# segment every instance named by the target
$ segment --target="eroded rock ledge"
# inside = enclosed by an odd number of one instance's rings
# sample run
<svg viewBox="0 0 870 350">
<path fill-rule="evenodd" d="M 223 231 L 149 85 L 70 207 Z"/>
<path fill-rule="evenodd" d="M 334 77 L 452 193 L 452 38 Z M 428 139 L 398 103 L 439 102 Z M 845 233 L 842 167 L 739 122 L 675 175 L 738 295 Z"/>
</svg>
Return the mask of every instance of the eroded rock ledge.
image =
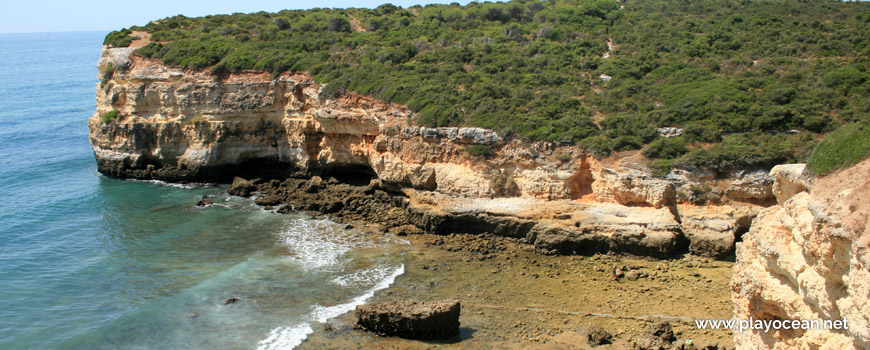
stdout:
<svg viewBox="0 0 870 350">
<path fill-rule="evenodd" d="M 99 65 L 103 81 L 97 86 L 97 111 L 89 121 L 90 139 L 101 173 L 124 178 L 228 182 L 235 176 L 264 179 L 256 186 L 276 186 L 270 191 L 262 189 L 260 203 L 294 203 L 287 191 L 296 184 L 282 184 L 282 179 L 319 178 L 364 187 L 374 178 L 383 194 L 405 198 L 399 209 L 409 208 L 408 224 L 423 230 L 439 233 L 474 231 L 467 227 L 486 228 L 487 232 L 530 240 L 543 250 L 565 254 L 605 251 L 661 256 L 686 252 L 718 258 L 732 258 L 734 244 L 747 229 L 747 223 L 767 203 L 773 202 L 772 179 L 763 171 L 744 171 L 717 178 L 708 173 L 676 170 L 665 179 L 652 177 L 637 154 L 624 154 L 601 162 L 577 147 L 541 142 L 531 143 L 505 137 L 492 130 L 467 127 L 426 128 L 411 124 L 412 110 L 351 93 L 328 99 L 311 77 L 301 72 L 273 77 L 266 73 L 246 72 L 217 77 L 206 70 L 181 69 L 133 55 L 130 48 L 104 49 Z M 331 201 L 336 207 L 319 207 L 310 209 L 328 212 L 359 204 Z M 698 197 L 716 198 L 716 205 L 702 204 Z M 527 214 L 532 208 L 551 208 L 547 213 Z M 102 117 L 116 109 L 119 116 L 107 121 Z M 713 191 L 700 197 L 696 190 Z M 490 224 L 468 225 L 470 221 Z"/>
<path fill-rule="evenodd" d="M 870 182 L 866 179 L 870 170 L 870 160 L 866 160 L 853 167 L 813 181 L 803 173 L 803 165 L 776 166 L 771 172 L 776 178 L 773 190 L 780 204 L 764 209 L 754 221 L 751 228 L 737 248 L 737 262 L 731 284 L 736 319 L 789 320 L 847 320 L 848 330 L 785 330 L 765 332 L 756 330 L 735 332 L 735 342 L 740 349 L 870 349 L 870 258 L 870 235 L 867 230 L 870 216 L 870 205 L 866 199 L 870 192 Z"/>
</svg>

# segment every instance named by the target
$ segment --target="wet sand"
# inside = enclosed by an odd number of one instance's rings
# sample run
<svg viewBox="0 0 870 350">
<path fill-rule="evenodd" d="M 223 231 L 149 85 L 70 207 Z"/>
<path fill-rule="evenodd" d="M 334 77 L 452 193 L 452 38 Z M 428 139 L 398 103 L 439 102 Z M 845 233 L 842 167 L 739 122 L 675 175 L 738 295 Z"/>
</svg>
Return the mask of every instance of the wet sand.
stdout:
<svg viewBox="0 0 870 350">
<path fill-rule="evenodd" d="M 548 256 L 534 252 L 532 247 L 512 239 L 485 235 L 460 235 L 440 236 L 425 234 L 405 237 L 412 243 L 404 253 L 405 271 L 390 288 L 378 292 L 370 302 L 409 300 L 434 300 L 457 298 L 462 304 L 460 338 L 442 342 L 427 342 L 378 336 L 353 329 L 353 312 L 343 315 L 318 328 L 298 349 L 382 348 L 389 349 L 484 349 L 497 348 L 520 349 L 583 349 L 589 347 L 576 330 L 588 325 L 601 326 L 614 336 L 613 343 L 595 349 L 631 349 L 632 339 L 643 333 L 646 328 L 663 320 L 669 321 L 679 342 L 692 341 L 697 347 L 716 342 L 721 347 L 733 348 L 732 333 L 726 330 L 697 330 L 693 318 L 731 318 L 733 306 L 730 300 L 729 284 L 733 263 L 688 256 L 679 259 L 663 260 L 611 255 L 577 256 Z M 614 267 L 626 276 L 614 280 Z"/>
</svg>

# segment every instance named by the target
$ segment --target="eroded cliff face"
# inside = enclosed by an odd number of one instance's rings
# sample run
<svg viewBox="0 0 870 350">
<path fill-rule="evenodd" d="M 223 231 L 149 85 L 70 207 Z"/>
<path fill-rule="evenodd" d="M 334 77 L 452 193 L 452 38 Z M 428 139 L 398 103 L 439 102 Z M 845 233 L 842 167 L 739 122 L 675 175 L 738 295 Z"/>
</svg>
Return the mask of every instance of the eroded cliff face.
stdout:
<svg viewBox="0 0 870 350">
<path fill-rule="evenodd" d="M 711 174 L 675 170 L 666 179 L 656 178 L 630 156 L 598 161 L 579 148 L 543 142 L 532 143 L 503 137 L 493 130 L 460 127 L 430 128 L 416 126 L 410 121 L 415 114 L 407 108 L 351 93 L 325 99 L 320 86 L 304 73 L 286 73 L 276 77 L 254 71 L 218 77 L 205 70 L 192 70 L 167 66 L 159 62 L 132 55 L 132 48 L 104 49 L 99 65 L 102 82 L 97 88 L 97 111 L 89 121 L 90 137 L 100 172 L 118 177 L 175 181 L 228 181 L 235 176 L 250 178 L 280 178 L 290 176 L 318 176 L 365 184 L 376 178 L 383 188 L 401 191 L 415 190 L 483 201 L 493 198 L 516 197 L 535 201 L 532 206 L 555 201 L 586 203 L 581 207 L 573 207 L 577 217 L 618 219 L 586 219 L 540 227 L 525 233 L 547 250 L 565 252 L 589 251 L 583 244 L 592 244 L 605 251 L 613 250 L 665 256 L 690 246 L 693 253 L 718 258 L 733 256 L 734 243 L 745 230 L 745 223 L 762 208 L 759 204 L 773 199 L 771 178 L 764 172 L 739 172 L 726 179 L 713 179 Z M 691 204 L 697 188 L 703 188 L 718 182 L 718 192 L 725 202 L 701 207 Z M 421 204 L 421 208 L 455 216 L 450 208 Z M 479 215 L 499 215 L 487 212 L 493 205 L 479 202 Z M 112 109 L 119 112 L 113 120 L 103 120 Z"/>
<path fill-rule="evenodd" d="M 375 175 L 385 183 L 477 197 L 517 195 L 551 199 L 580 197 L 592 193 L 594 161 L 580 150 L 569 148 L 556 149 L 548 144 L 525 145 L 517 141 L 506 141 L 493 131 L 477 128 L 423 128 L 410 125 L 409 119 L 414 113 L 402 107 L 351 94 L 334 99 L 322 99 L 319 86 L 306 74 L 286 74 L 273 78 L 265 73 L 240 73 L 218 78 L 208 72 L 175 68 L 129 54 L 130 49 L 106 49 L 99 64 L 103 71 L 110 61 L 116 72 L 97 91 L 98 110 L 89 122 L 91 140 L 101 172 L 121 177 L 148 178 L 176 181 L 202 181 L 225 180 L 248 168 L 254 173 L 280 174 L 337 175 L 359 172 L 361 176 Z M 114 109 L 121 112 L 116 120 L 105 123 L 101 116 Z M 476 145 L 488 155 L 470 156 L 465 148 Z M 658 206 L 665 200 L 659 198 L 642 198 Z"/>
<path fill-rule="evenodd" d="M 737 248 L 737 263 L 731 285 L 736 319 L 795 320 L 846 319 L 848 330 L 786 330 L 765 332 L 756 330 L 735 332 L 735 341 L 740 349 L 870 349 L 870 249 L 870 235 L 867 231 L 870 208 L 866 198 L 870 193 L 870 182 L 866 179 L 870 170 L 870 160 L 866 160 L 853 167 L 812 182 L 803 172 L 803 165 L 776 166 L 771 172 L 777 178 L 773 190 L 780 204 L 764 209 L 754 221 L 751 228 Z"/>
</svg>

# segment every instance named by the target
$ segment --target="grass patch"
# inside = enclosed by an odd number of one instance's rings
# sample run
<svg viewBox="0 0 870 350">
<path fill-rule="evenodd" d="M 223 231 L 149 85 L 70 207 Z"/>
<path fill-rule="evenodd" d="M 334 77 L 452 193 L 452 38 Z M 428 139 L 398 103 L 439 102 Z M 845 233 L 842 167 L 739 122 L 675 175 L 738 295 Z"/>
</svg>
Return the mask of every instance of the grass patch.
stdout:
<svg viewBox="0 0 870 350">
<path fill-rule="evenodd" d="M 870 156 L 870 122 L 865 121 L 849 124 L 841 127 L 830 134 L 818 144 L 811 154 L 807 165 L 812 173 L 822 175 L 838 169 L 844 168 L 856 163 Z"/>
<path fill-rule="evenodd" d="M 120 111 L 116 109 L 114 109 L 110 111 L 103 114 L 102 117 L 104 123 L 108 123 L 115 119 L 120 113 Z"/>
</svg>

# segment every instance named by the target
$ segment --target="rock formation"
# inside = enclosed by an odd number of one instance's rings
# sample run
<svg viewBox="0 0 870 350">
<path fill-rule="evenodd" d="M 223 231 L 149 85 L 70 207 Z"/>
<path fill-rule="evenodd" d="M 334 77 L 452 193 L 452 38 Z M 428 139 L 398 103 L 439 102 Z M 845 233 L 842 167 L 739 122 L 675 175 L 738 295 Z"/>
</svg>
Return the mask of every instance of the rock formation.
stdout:
<svg viewBox="0 0 870 350">
<path fill-rule="evenodd" d="M 90 139 L 100 172 L 117 177 L 179 181 L 208 181 L 229 182 L 236 177 L 265 180 L 315 176 L 363 186 L 375 179 L 381 188 L 397 193 L 415 194 L 436 193 L 453 198 L 478 200 L 480 207 L 493 207 L 489 200 L 505 197 L 536 200 L 531 207 L 554 201 L 572 201 L 583 204 L 571 220 L 544 220 L 533 225 L 521 215 L 503 219 L 490 212 L 462 213 L 436 206 L 416 205 L 425 201 L 412 199 L 408 208 L 417 227 L 432 232 L 462 231 L 467 220 L 488 223 L 470 227 L 488 227 L 512 237 L 526 237 L 543 250 L 562 253 L 610 251 L 659 256 L 683 252 L 688 245 L 693 253 L 718 258 L 732 256 L 733 244 L 745 230 L 743 223 L 756 211 L 725 203 L 709 210 L 682 210 L 680 203 L 695 201 L 697 195 L 680 196 L 696 188 L 716 187 L 708 197 L 756 204 L 773 200 L 772 181 L 757 172 L 742 172 L 724 180 L 696 172 L 677 170 L 665 179 L 652 177 L 640 159 L 597 160 L 580 148 L 545 142 L 528 142 L 504 137 L 493 130 L 469 127 L 428 128 L 412 125 L 413 112 L 405 107 L 350 93 L 329 97 L 306 73 L 285 73 L 275 77 L 263 72 L 242 72 L 217 76 L 206 70 L 193 70 L 170 66 L 132 54 L 133 48 L 105 48 L 99 63 L 102 80 L 97 89 L 97 111 L 89 121 Z M 294 197 L 282 192 L 256 198 L 261 205 L 275 205 Z M 240 183 L 231 187 L 234 194 L 248 196 L 254 184 Z M 320 200 L 305 207 L 341 209 Z"/>
<path fill-rule="evenodd" d="M 853 167 L 812 181 L 803 172 L 803 165 L 776 166 L 770 173 L 776 180 L 772 190 L 780 204 L 762 210 L 737 248 L 737 263 L 731 285 L 736 320 L 840 320 L 845 319 L 849 329 L 775 330 L 768 331 L 750 330 L 734 333 L 738 348 L 757 349 L 870 349 L 870 259 L 870 235 L 867 230 L 870 207 L 866 198 L 870 193 L 870 182 L 866 178 L 870 170 L 870 160 L 866 160 Z"/>
<path fill-rule="evenodd" d="M 380 303 L 372 303 L 357 306 L 355 313 L 357 320 L 356 328 L 387 336 L 395 336 L 413 339 L 442 339 L 459 336 L 459 330 L 460 304 L 458 300 L 446 300 L 437 302 L 407 301 Z"/>
</svg>

